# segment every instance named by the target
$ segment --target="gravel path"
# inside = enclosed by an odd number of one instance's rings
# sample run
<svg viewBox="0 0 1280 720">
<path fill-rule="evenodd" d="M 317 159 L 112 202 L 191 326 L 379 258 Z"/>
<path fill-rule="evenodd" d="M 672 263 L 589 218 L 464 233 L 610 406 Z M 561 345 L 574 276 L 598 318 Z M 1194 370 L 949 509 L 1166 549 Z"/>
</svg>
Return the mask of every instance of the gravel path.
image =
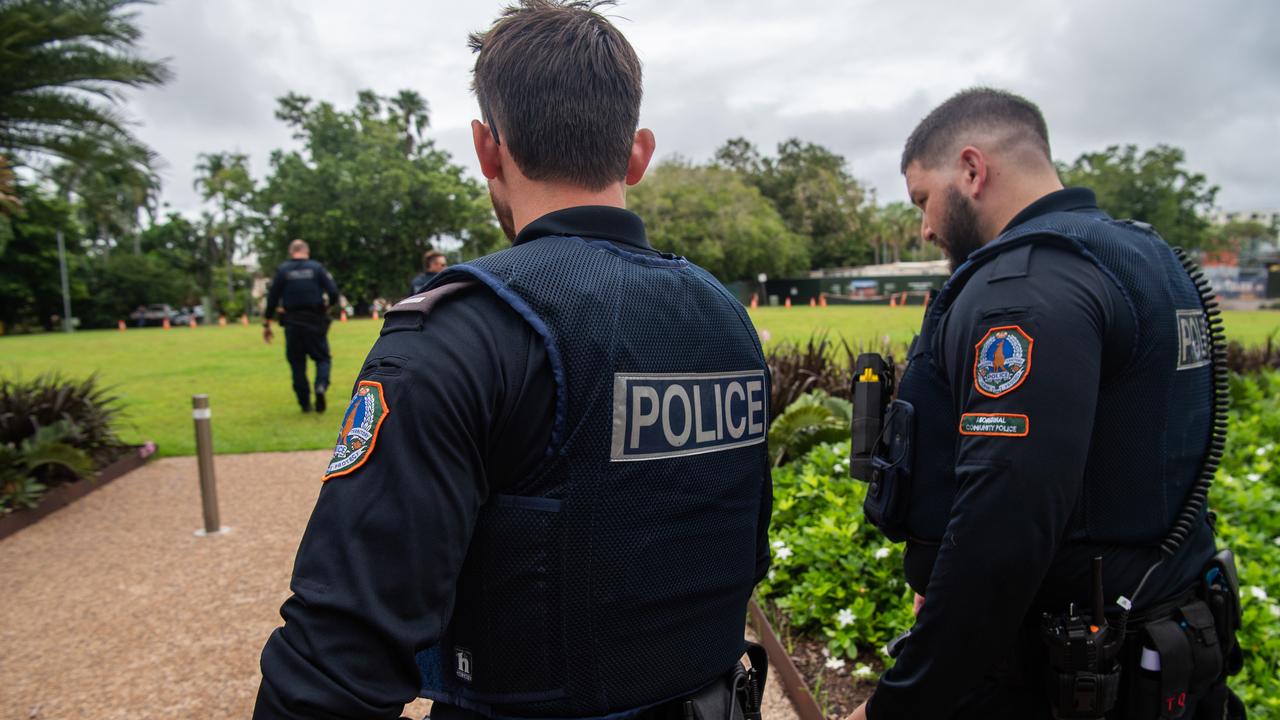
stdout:
<svg viewBox="0 0 1280 720">
<path fill-rule="evenodd" d="M 171 458 L 155 461 L 0 542 L 0 718 L 18 720 L 85 718 L 103 720 L 175 717 L 237 718 L 250 716 L 260 678 L 258 659 L 264 641 L 279 623 L 278 608 L 287 596 L 293 556 L 320 487 L 318 477 L 329 455 L 325 452 L 225 455 L 215 460 L 222 522 L 233 529 L 229 534 L 203 539 L 192 533 L 202 525 L 195 458 Z M 771 672 L 764 715 L 767 720 L 794 720 L 795 715 Z M 421 699 L 406 708 L 406 716 L 420 719 L 430 708 Z"/>
</svg>

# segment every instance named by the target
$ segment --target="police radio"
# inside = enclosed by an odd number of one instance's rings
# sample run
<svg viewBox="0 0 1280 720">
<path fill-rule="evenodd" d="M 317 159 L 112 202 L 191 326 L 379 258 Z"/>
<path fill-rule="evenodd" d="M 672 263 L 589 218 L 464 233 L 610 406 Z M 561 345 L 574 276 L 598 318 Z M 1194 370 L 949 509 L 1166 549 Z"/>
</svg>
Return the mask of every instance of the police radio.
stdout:
<svg viewBox="0 0 1280 720">
<path fill-rule="evenodd" d="M 855 363 L 851 392 L 853 401 L 852 436 L 850 463 L 850 473 L 853 478 L 865 481 L 872 480 L 872 460 L 883 433 L 887 407 L 894 393 L 895 379 L 895 367 L 891 359 L 875 353 L 864 353 L 859 355 Z"/>
</svg>

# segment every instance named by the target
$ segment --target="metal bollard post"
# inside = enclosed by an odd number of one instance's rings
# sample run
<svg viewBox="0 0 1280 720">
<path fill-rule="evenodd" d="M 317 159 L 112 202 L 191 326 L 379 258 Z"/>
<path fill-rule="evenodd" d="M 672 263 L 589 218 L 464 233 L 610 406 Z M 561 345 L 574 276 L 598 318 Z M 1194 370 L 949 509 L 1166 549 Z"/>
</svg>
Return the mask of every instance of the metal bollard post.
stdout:
<svg viewBox="0 0 1280 720">
<path fill-rule="evenodd" d="M 229 528 L 220 526 L 214 469 L 211 421 L 211 411 L 207 394 L 199 394 L 192 397 L 192 416 L 194 420 L 204 525 L 201 530 L 197 530 L 195 534 L 201 537 L 229 532 Z"/>
</svg>

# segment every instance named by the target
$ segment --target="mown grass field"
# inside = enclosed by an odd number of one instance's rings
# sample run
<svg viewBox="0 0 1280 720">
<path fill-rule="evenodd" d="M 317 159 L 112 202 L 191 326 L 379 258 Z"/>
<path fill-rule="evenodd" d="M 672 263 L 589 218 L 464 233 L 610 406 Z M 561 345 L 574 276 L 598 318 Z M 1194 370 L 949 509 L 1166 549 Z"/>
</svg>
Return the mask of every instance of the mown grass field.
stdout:
<svg viewBox="0 0 1280 720">
<path fill-rule="evenodd" d="M 124 408 L 122 435 L 128 442 L 156 441 L 163 455 L 183 455 L 195 452 L 189 400 L 196 393 L 209 393 L 213 410 L 215 447 L 218 453 L 320 449 L 332 444 L 348 390 L 381 325 L 368 319 L 333 324 L 329 337 L 334 358 L 330 412 L 324 415 L 301 415 L 291 394 L 289 370 L 284 358 L 283 333 L 278 331 L 273 345 L 262 343 L 259 326 L 243 326 L 106 331 L 0 337 L 0 377 L 29 377 L 55 370 L 76 378 L 95 373 L 122 398 Z M 764 308 L 753 312 L 753 320 L 768 344 L 806 340 L 814 331 L 827 331 L 856 345 L 878 344 L 887 335 L 894 344 L 908 341 L 919 327 L 922 311 L 920 307 L 802 307 L 786 309 Z M 1280 332 L 1280 312 L 1226 313 L 1227 335 L 1249 345 Z"/>
</svg>

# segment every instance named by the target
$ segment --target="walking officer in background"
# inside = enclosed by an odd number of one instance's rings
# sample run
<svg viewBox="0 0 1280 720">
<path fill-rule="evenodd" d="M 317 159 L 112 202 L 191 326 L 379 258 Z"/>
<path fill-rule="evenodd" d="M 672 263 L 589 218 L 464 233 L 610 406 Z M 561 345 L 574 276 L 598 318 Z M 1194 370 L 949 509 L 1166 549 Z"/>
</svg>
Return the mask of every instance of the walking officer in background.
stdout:
<svg viewBox="0 0 1280 720">
<path fill-rule="evenodd" d="M 766 437 L 769 380 L 758 338 L 743 308 L 710 274 L 686 260 L 650 247 L 642 220 L 625 209 L 625 188 L 640 181 L 656 148 L 652 131 L 638 128 L 642 67 L 630 43 L 590 2 L 525 0 L 506 9 L 488 31 L 470 38 L 477 56 L 472 79 L 482 118 L 472 123 L 474 146 L 500 224 L 513 247 L 441 272 L 426 290 L 393 307 L 359 375 L 314 512 L 298 552 L 283 624 L 266 642 L 255 718 L 393 718 L 417 695 L 433 698 L 432 719 L 670 717 L 694 712 L 693 700 L 727 707 L 735 698 L 728 684 L 744 651 L 745 612 L 753 587 L 768 569 L 771 492 Z"/>
<path fill-rule="evenodd" d="M 330 319 L 327 308 L 339 304 L 340 293 L 332 276 L 321 263 L 310 259 L 308 243 L 296 238 L 289 245 L 290 259 L 279 266 L 270 286 L 264 315 L 263 338 L 269 344 L 274 336 L 270 325 L 278 305 L 282 304 L 284 312 L 280 322 L 285 331 L 286 354 L 292 373 L 292 385 L 302 411 L 306 413 L 312 411 L 311 392 L 307 377 L 307 359 L 311 358 L 316 363 L 315 396 L 314 410 L 321 413 L 326 410 L 326 394 L 330 380 L 331 358 L 327 336 Z"/>
<path fill-rule="evenodd" d="M 444 255 L 437 251 L 429 250 L 424 253 L 422 260 L 423 271 L 417 274 L 411 281 L 409 295 L 415 295 L 424 290 L 434 277 L 447 267 L 447 261 Z"/>
<path fill-rule="evenodd" d="M 1214 405 L 1225 403 L 1221 333 L 1211 292 L 1191 265 L 1145 224 L 1115 220 L 1099 209 L 1092 190 L 1063 187 L 1052 162 L 1045 121 L 1035 104 L 1002 90 L 974 89 L 957 94 L 925 117 L 907 140 L 901 163 L 911 200 L 923 213 L 921 233 L 948 253 L 955 272 L 929 308 L 895 401 L 889 406 L 865 506 L 868 517 L 893 540 L 906 540 L 905 575 L 918 595 L 916 625 L 893 649 L 901 653 L 855 718 L 1222 718 L 1244 713 L 1224 681 L 1241 662 L 1234 637 L 1239 618 L 1230 553 L 1216 555 L 1212 521 L 1204 502 L 1226 428 Z"/>
</svg>

